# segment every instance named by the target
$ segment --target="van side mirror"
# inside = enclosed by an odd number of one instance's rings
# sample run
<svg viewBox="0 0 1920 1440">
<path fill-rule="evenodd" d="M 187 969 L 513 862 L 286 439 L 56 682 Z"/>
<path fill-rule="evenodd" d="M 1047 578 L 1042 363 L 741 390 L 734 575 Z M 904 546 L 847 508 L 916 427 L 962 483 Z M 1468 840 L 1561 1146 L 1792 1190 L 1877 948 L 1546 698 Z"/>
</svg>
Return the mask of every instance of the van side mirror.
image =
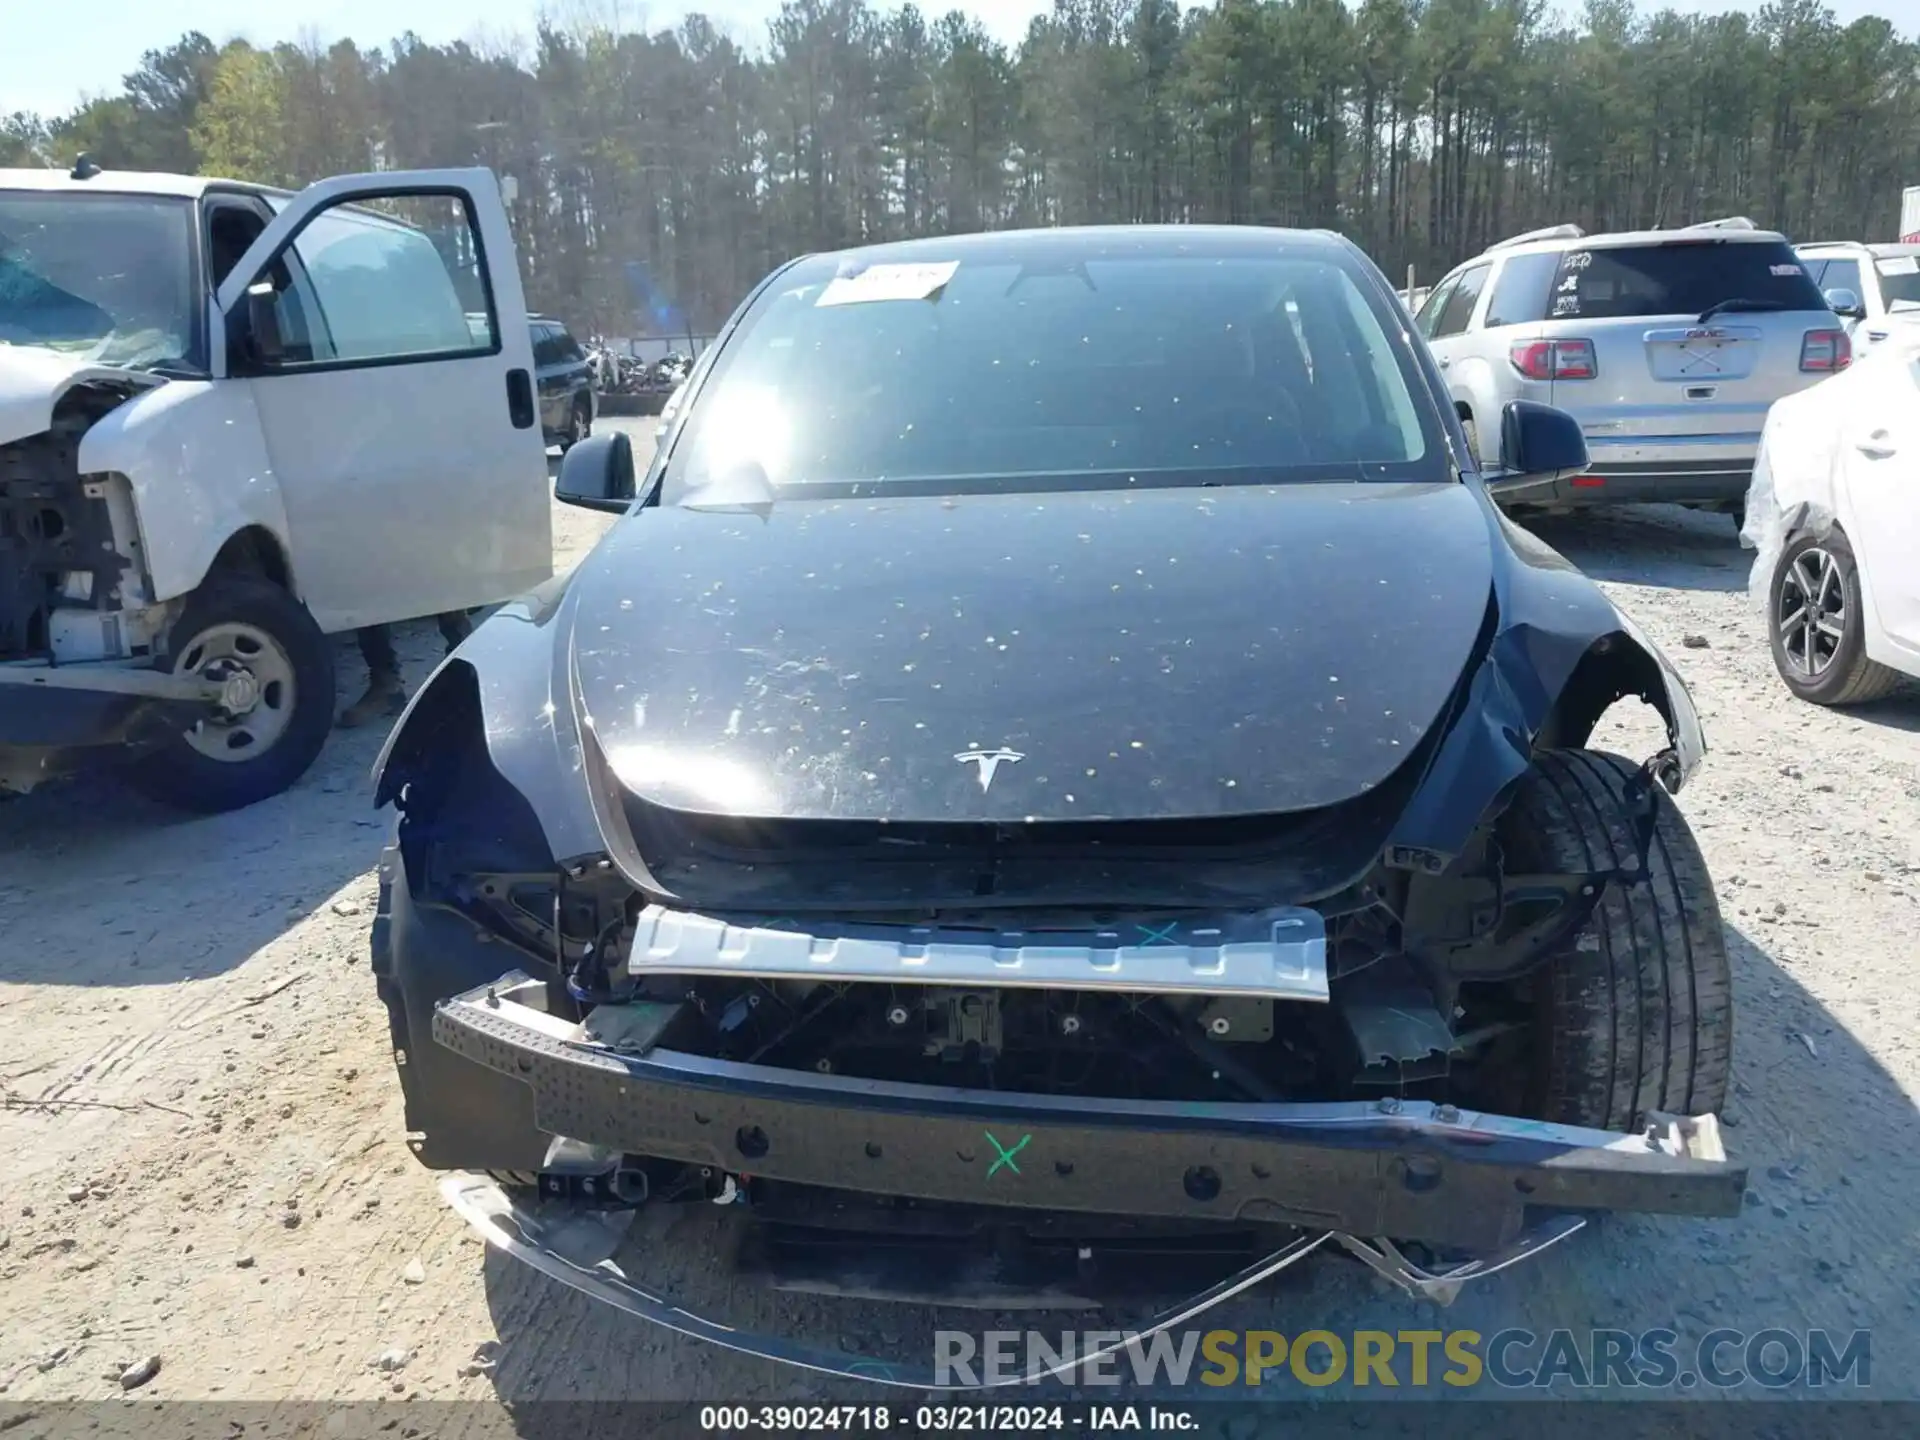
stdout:
<svg viewBox="0 0 1920 1440">
<path fill-rule="evenodd" d="M 612 513 L 624 512 L 635 499 L 636 478 L 631 442 L 625 433 L 615 432 L 579 441 L 563 455 L 554 490 L 556 500 L 588 509 Z"/>
<path fill-rule="evenodd" d="M 250 358 L 259 364 L 276 365 L 284 360 L 285 347 L 280 330 L 276 291 L 271 281 L 261 279 L 247 288 L 245 310 Z"/>
<path fill-rule="evenodd" d="M 1590 454 L 1580 422 L 1565 411 L 1541 403 L 1519 400 L 1508 403 L 1502 415 L 1501 450 L 1503 468 L 1512 476 L 1544 481 L 1556 481 L 1584 473 L 1590 465 Z"/>
</svg>

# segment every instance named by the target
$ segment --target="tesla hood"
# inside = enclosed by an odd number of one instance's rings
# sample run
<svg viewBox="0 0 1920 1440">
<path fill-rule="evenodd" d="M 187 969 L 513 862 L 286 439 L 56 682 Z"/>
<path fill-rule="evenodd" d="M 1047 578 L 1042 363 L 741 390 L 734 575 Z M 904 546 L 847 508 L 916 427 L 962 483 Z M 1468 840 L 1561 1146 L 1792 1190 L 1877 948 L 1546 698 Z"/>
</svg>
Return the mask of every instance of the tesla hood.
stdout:
<svg viewBox="0 0 1920 1440">
<path fill-rule="evenodd" d="M 1289 812 L 1345 801 L 1389 777 L 1437 719 L 1472 651 L 1490 600 L 1491 534 L 1476 497 L 1465 486 L 1344 483 L 785 501 L 760 514 L 646 508 L 621 522 L 584 565 L 574 589 L 572 683 L 581 718 L 618 779 L 643 802 L 694 812 L 788 819 L 995 822 L 1191 817 Z"/>
<path fill-rule="evenodd" d="M 42 348 L 0 344 L 0 444 L 7 444 L 45 432 L 51 427 L 53 413 L 61 397 L 76 385 L 97 383 L 129 392 L 161 383 L 155 375 L 91 363 L 85 359 Z"/>
</svg>

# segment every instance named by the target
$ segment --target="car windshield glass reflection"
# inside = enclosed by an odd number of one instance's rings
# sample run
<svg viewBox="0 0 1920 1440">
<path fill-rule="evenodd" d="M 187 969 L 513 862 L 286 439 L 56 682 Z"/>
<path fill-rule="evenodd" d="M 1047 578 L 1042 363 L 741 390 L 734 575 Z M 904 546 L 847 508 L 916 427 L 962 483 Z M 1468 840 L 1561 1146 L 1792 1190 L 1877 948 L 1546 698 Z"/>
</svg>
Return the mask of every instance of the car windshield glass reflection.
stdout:
<svg viewBox="0 0 1920 1440">
<path fill-rule="evenodd" d="M 1443 447 L 1432 420 L 1415 401 L 1413 355 L 1382 320 L 1390 320 L 1330 254 L 1214 257 L 1076 255 L 1052 247 L 1026 257 L 993 251 L 977 262 L 869 261 L 862 270 L 829 256 L 793 267 L 759 300 L 722 353 L 669 466 L 666 498 L 673 504 L 709 487 L 737 488 L 748 475 L 783 492 L 829 485 L 881 492 L 1076 483 L 1151 484 L 1206 479 L 1448 479 Z"/>
</svg>

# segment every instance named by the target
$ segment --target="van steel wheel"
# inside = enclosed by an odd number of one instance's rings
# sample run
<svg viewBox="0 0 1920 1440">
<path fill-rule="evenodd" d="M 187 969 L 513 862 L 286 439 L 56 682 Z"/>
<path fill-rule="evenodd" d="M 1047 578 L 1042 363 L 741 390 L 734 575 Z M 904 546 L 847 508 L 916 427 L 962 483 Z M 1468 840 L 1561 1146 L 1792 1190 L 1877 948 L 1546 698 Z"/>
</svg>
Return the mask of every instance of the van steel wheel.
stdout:
<svg viewBox="0 0 1920 1440">
<path fill-rule="evenodd" d="M 311 766 L 332 727 L 335 682 L 331 647 L 302 604 L 280 587 L 256 578 L 213 578 L 191 600 L 171 635 L 171 667 L 175 673 L 195 673 L 222 682 L 221 712 L 139 758 L 127 773 L 129 783 L 154 799 L 208 814 L 240 808 L 285 790 Z"/>
<path fill-rule="evenodd" d="M 1846 705 L 1878 699 L 1891 692 L 1900 682 L 1900 674 L 1869 659 L 1864 652 L 1864 620 L 1858 566 L 1846 535 L 1836 528 L 1824 536 L 1804 535 L 1784 547 L 1769 589 L 1768 618 L 1769 634 L 1776 667 L 1790 690 L 1800 698 L 1823 705 Z"/>
<path fill-rule="evenodd" d="M 222 683 L 224 719 L 203 721 L 185 734 L 186 742 L 199 753 L 224 764 L 242 763 L 267 752 L 284 734 L 292 720 L 298 689 L 291 659 L 279 641 L 257 626 L 236 622 L 217 624 L 192 636 L 180 652 L 174 673 L 193 674 Z"/>
</svg>

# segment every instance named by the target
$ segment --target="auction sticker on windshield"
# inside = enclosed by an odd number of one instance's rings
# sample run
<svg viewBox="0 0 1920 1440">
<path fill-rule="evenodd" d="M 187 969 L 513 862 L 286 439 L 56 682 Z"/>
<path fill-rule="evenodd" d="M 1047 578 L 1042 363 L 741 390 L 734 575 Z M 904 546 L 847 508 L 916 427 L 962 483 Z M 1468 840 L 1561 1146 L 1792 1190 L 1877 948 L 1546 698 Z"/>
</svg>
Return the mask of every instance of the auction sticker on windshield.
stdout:
<svg viewBox="0 0 1920 1440">
<path fill-rule="evenodd" d="M 814 304 L 819 307 L 892 300 L 926 300 L 934 297 L 948 284 L 958 267 L 958 261 L 927 264 L 875 264 L 851 275 L 836 276 L 824 289 Z"/>
</svg>

